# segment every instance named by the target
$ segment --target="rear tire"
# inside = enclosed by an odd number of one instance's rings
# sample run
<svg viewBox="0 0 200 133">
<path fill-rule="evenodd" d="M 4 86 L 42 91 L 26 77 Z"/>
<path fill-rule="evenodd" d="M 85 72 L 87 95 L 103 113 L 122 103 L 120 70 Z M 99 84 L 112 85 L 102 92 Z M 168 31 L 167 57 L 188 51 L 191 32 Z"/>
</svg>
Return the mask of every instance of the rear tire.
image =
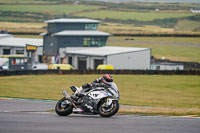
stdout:
<svg viewBox="0 0 200 133">
<path fill-rule="evenodd" d="M 119 108 L 119 104 L 118 101 L 112 101 L 112 104 L 108 107 L 104 107 L 104 103 L 100 105 L 99 109 L 99 113 L 101 117 L 110 117 L 114 115 L 118 112 Z"/>
<path fill-rule="evenodd" d="M 62 102 L 67 101 L 65 100 L 69 100 L 65 98 L 65 97 L 61 99 L 60 99 L 56 105 L 55 108 L 55 112 L 60 116 L 66 116 L 71 114 L 73 110 L 73 105 L 71 104 L 65 104 L 64 108 L 63 106 L 62 108 Z"/>
</svg>

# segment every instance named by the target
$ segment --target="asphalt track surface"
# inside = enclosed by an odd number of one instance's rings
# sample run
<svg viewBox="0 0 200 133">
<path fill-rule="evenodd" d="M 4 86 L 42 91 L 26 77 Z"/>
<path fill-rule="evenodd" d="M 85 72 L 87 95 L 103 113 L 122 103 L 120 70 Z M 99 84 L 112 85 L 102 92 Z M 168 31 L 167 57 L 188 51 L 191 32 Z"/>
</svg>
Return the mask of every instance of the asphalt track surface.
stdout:
<svg viewBox="0 0 200 133">
<path fill-rule="evenodd" d="M 64 133 L 62 132 L 69 133 L 200 133 L 200 118 L 180 117 L 149 116 L 129 115 L 116 115 L 110 118 L 102 118 L 97 115 L 71 115 L 66 117 L 62 117 L 58 116 L 54 113 L 45 112 L 52 109 L 53 109 L 56 103 L 57 102 L 38 101 L 14 100 L 0 99 L 0 133 Z"/>
</svg>

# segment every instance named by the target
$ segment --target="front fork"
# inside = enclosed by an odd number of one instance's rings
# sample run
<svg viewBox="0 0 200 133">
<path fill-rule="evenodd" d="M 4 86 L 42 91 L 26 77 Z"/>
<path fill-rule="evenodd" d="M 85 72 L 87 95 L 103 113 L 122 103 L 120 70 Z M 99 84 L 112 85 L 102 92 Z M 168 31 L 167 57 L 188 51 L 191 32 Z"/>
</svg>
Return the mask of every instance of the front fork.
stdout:
<svg viewBox="0 0 200 133">
<path fill-rule="evenodd" d="M 105 100 L 104 107 L 108 107 L 113 103 L 111 102 L 115 99 L 107 98 Z"/>
</svg>

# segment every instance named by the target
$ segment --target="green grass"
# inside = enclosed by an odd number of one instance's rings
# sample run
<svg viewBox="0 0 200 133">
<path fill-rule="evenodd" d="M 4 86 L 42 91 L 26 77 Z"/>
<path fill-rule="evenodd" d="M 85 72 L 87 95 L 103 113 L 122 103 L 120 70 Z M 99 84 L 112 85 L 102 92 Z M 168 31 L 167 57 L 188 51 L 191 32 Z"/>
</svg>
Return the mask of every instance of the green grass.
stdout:
<svg viewBox="0 0 200 133">
<path fill-rule="evenodd" d="M 143 106 L 165 107 L 186 108 L 200 108 L 200 76 L 163 76 L 131 75 L 114 75 L 115 81 L 118 86 L 120 91 L 121 97 L 120 103 L 125 104 Z M 30 76 L 18 76 L 0 77 L 0 97 L 13 97 L 28 98 L 51 99 L 58 99 L 62 97 L 61 90 L 66 89 L 71 92 L 69 89 L 69 85 L 74 85 L 79 86 L 85 83 L 90 82 L 95 79 L 99 77 L 99 75 L 42 75 L 34 76 L 28 75 Z"/>
<path fill-rule="evenodd" d="M 133 45 L 127 44 L 113 44 L 113 46 L 117 46 L 134 47 L 151 48 L 152 50 L 152 55 L 160 58 L 161 57 L 163 56 L 168 59 L 180 61 L 187 61 L 200 62 L 200 47 L 196 48 L 198 47 L 179 46 L 171 46 L 163 45 L 165 46 L 160 45 L 144 44 L 137 44 Z"/>
<path fill-rule="evenodd" d="M 186 20 L 184 21 L 179 21 L 175 26 L 175 30 L 180 31 L 200 31 L 200 22 L 196 21 L 192 21 Z"/>
<path fill-rule="evenodd" d="M 126 41 L 125 38 L 127 38 L 131 39 L 132 38 L 130 37 L 111 37 L 109 42 L 108 45 L 113 46 L 135 47 L 140 47 L 151 48 L 152 50 L 152 55 L 157 57 L 160 58 L 164 55 L 167 59 L 183 61 L 191 61 L 200 62 L 200 47 L 198 46 L 188 45 L 187 43 L 191 44 L 195 43 L 199 44 L 200 43 L 200 39 L 198 38 L 189 38 L 165 37 L 140 37 L 131 37 L 135 40 L 130 41 Z M 178 44 L 178 45 L 175 44 L 179 43 Z M 187 46 L 184 45 L 187 44 Z"/>
<path fill-rule="evenodd" d="M 96 10 L 100 8 L 100 6 L 82 5 L 66 4 L 64 5 L 0 5 L 0 11 L 4 11 L 21 12 L 27 12 L 40 13 L 52 15 L 57 15 L 65 13 L 67 14 L 69 13 L 78 12 L 78 13 L 74 15 L 77 16 L 102 19 L 108 18 L 124 20 L 132 19 L 133 20 L 147 21 L 151 21 L 155 19 L 175 18 L 178 18 L 191 16 L 196 15 L 188 12 L 187 13 L 179 12 L 181 13 L 167 12 L 153 12 L 155 11 L 147 12 L 127 11 L 111 11 L 107 10 L 101 11 L 103 10 L 98 11 L 86 12 L 82 12 L 80 11 L 87 10 Z"/>
<path fill-rule="evenodd" d="M 42 39 L 44 37 L 40 35 L 14 35 L 14 37 L 25 38 L 38 38 Z"/>
<path fill-rule="evenodd" d="M 115 22 L 127 24 L 133 24 L 140 27 L 134 31 L 149 31 L 150 29 L 144 26 L 151 25 L 161 27 L 156 30 L 151 30 L 154 31 L 159 32 L 159 31 L 163 32 L 162 28 L 168 28 L 175 29 L 175 31 L 192 31 L 196 32 L 200 31 L 199 26 L 198 19 L 194 18 L 186 18 L 186 17 L 198 15 L 189 12 L 189 8 L 198 8 L 200 4 L 195 4 L 163 3 L 152 3 L 144 2 L 146 3 L 136 2 L 126 3 L 122 4 L 114 3 L 109 3 L 103 4 L 100 2 L 85 2 L 81 1 L 77 4 L 75 1 L 71 1 L 57 0 L 53 1 L 25 0 L 0 0 L 0 3 L 4 3 L 0 7 L 0 11 L 2 15 L 0 17 L 0 21 L 8 21 L 17 22 L 15 21 L 22 22 L 20 21 L 27 22 L 41 22 L 48 19 L 62 17 L 87 17 L 91 18 L 100 19 L 111 18 L 105 20 L 108 22 Z M 153 11 L 157 8 L 161 10 L 158 12 Z M 190 20 L 186 22 L 190 24 L 185 23 L 186 20 Z M 158 18 L 160 20 L 154 20 Z M 132 21 L 136 19 L 138 21 Z M 119 32 L 120 30 L 115 29 Z"/>
<path fill-rule="evenodd" d="M 192 16 L 195 14 L 189 13 L 177 13 L 171 12 L 173 13 L 167 12 L 138 12 L 132 11 L 127 12 L 123 11 L 110 11 L 106 10 L 108 11 L 97 11 L 82 13 L 76 14 L 76 15 L 85 17 L 94 18 L 98 18 L 103 19 L 108 18 L 124 20 L 132 19 L 133 20 L 147 21 L 151 21 L 155 19 L 159 19 L 172 18 L 178 18 Z"/>
<path fill-rule="evenodd" d="M 3 21 L 3 22 L 9 22 L 9 21 L 13 21 L 14 20 L 18 22 L 27 22 L 28 20 L 27 18 L 23 18 L 21 17 L 21 18 L 20 17 L 10 17 L 8 16 L 8 17 L 2 17 L 2 16 L 0 16 L 0 21 Z M 29 20 L 30 20 L 30 19 Z"/>
<path fill-rule="evenodd" d="M 52 15 L 56 15 L 65 13 L 78 12 L 84 10 L 98 9 L 98 6 L 94 6 L 80 5 L 67 4 L 65 5 L 0 5 L 0 11 L 4 11 L 17 12 L 27 12 L 40 13 Z"/>
<path fill-rule="evenodd" d="M 112 37 L 111 35 L 110 39 L 113 40 L 117 40 L 122 41 L 126 39 L 134 39 L 134 41 L 147 41 L 152 43 L 154 42 L 158 42 L 173 43 L 200 43 L 200 38 L 198 37 Z"/>
<path fill-rule="evenodd" d="M 31 0 L 0 0 L 0 3 L 8 4 L 17 3 L 22 3 L 20 4 L 29 3 L 43 3 L 41 1 Z"/>
</svg>

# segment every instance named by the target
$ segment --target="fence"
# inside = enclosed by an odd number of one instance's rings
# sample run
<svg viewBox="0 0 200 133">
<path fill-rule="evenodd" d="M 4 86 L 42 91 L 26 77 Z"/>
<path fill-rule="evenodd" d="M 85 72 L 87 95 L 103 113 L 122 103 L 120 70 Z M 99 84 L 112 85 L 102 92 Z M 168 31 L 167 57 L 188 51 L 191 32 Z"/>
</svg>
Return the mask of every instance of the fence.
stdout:
<svg viewBox="0 0 200 133">
<path fill-rule="evenodd" d="M 175 70 L 177 71 L 164 70 L 160 71 L 162 70 L 64 70 L 66 71 L 60 70 L 28 70 L 26 71 L 0 71 L 0 76 L 4 76 L 21 75 L 33 75 L 50 74 L 61 74 L 59 75 L 66 74 L 72 75 L 81 74 L 106 74 L 104 73 L 113 74 L 118 74 L 123 75 L 121 74 L 134 75 L 200 75 L 200 70 Z"/>
<path fill-rule="evenodd" d="M 200 34 L 198 33 L 194 34 L 190 33 L 173 33 L 175 34 L 171 33 L 170 34 L 168 33 L 110 33 L 114 36 L 118 36 L 133 37 L 200 37 Z M 9 32 L 9 34 L 20 35 L 40 35 L 40 32 Z"/>
</svg>

